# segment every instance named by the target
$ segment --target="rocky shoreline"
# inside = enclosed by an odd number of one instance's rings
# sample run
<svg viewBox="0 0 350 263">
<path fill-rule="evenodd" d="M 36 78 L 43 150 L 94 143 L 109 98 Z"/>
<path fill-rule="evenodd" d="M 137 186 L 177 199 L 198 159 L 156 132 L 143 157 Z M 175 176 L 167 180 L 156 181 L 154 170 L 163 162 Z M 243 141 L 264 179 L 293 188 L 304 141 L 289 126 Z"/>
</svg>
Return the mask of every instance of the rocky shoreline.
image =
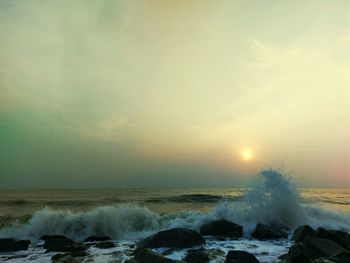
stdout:
<svg viewBox="0 0 350 263">
<path fill-rule="evenodd" d="M 194 263 L 206 263 L 212 261 L 220 251 L 204 249 L 208 237 L 217 240 L 234 240 L 238 242 L 243 238 L 243 227 L 235 223 L 224 220 L 216 220 L 201 226 L 199 232 L 190 229 L 180 228 L 174 228 L 158 232 L 134 244 L 130 244 L 128 250 L 128 257 L 114 262 L 137 263 L 177 263 L 181 262 Z M 286 240 L 290 237 L 291 245 L 286 253 L 279 256 L 280 263 L 350 263 L 350 234 L 339 230 L 329 230 L 322 228 L 314 229 L 307 225 L 298 227 L 290 236 L 291 230 L 287 227 L 282 225 L 271 225 L 257 224 L 251 235 L 252 239 L 267 241 Z M 27 240 L 16 240 L 12 238 L 6 238 L 0 239 L 0 254 L 13 253 L 39 247 L 47 253 L 54 253 L 51 257 L 51 261 L 58 263 L 95 262 L 89 260 L 89 248 L 108 249 L 113 248 L 117 245 L 107 236 L 89 236 L 82 242 L 78 242 L 61 235 L 46 235 L 41 237 L 38 243 L 34 244 Z M 260 263 L 257 257 L 251 253 L 233 248 L 227 252 L 222 262 L 229 263 Z M 167 257 L 169 254 L 186 248 L 186 253 L 179 261 Z"/>
</svg>

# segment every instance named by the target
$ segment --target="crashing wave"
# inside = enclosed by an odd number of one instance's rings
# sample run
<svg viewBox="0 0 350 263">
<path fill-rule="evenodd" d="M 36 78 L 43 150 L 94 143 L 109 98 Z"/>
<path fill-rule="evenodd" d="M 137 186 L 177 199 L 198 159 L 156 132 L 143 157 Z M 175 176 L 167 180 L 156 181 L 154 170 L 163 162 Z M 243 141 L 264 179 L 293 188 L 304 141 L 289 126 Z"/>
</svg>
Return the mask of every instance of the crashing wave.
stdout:
<svg viewBox="0 0 350 263">
<path fill-rule="evenodd" d="M 72 212 L 68 210 L 56 210 L 45 208 L 34 213 L 30 220 L 25 224 L 18 224 L 0 229 L 0 237 L 24 237 L 34 240 L 45 234 L 60 234 L 78 240 L 91 235 L 106 235 L 117 240 L 131 240 L 140 238 L 161 230 L 176 227 L 184 227 L 198 230 L 202 224 L 214 219 L 223 218 L 243 225 L 247 236 L 256 223 L 275 224 L 281 224 L 293 227 L 306 224 L 316 227 L 322 226 L 329 228 L 350 231 L 350 213 L 323 209 L 316 206 L 301 203 L 298 190 L 290 178 L 284 176 L 281 172 L 273 170 L 263 170 L 251 185 L 241 201 L 221 200 L 214 209 L 208 213 L 193 211 L 174 212 L 160 215 L 152 212 L 148 208 L 125 204 L 114 207 L 99 207 L 87 212 Z"/>
</svg>

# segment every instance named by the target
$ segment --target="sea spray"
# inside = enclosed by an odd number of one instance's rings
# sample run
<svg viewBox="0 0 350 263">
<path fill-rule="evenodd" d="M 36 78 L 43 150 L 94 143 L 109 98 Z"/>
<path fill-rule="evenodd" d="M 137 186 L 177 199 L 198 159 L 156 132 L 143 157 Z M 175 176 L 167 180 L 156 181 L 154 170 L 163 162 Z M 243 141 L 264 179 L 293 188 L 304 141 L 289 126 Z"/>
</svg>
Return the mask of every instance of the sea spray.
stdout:
<svg viewBox="0 0 350 263">
<path fill-rule="evenodd" d="M 300 206 L 300 199 L 299 192 L 290 178 L 283 176 L 281 172 L 270 169 L 262 171 L 244 196 L 244 201 L 250 211 L 249 212 L 251 216 L 255 221 L 268 224 L 281 224 L 290 226 L 294 226 L 300 223 L 301 220 L 304 216 Z"/>
<path fill-rule="evenodd" d="M 308 204 L 302 203 L 298 188 L 291 178 L 283 175 L 280 171 L 269 169 L 262 171 L 252 183 L 244 195 L 242 201 L 238 202 L 231 202 L 224 199 L 216 206 L 211 214 L 215 219 L 222 218 L 244 225 L 245 236 L 249 235 L 257 223 L 285 225 L 294 228 L 300 225 L 309 225 L 315 228 L 320 227 L 324 227 L 330 229 L 337 229 L 350 232 L 350 213 L 348 212 L 333 210 L 322 208 L 317 204 Z"/>
<path fill-rule="evenodd" d="M 274 224 L 282 224 L 292 227 L 307 224 L 315 228 L 321 226 L 331 229 L 350 231 L 350 213 L 324 209 L 315 204 L 302 203 L 300 199 L 298 189 L 291 179 L 285 176 L 279 171 L 269 169 L 262 171 L 252 183 L 242 198 L 232 201 L 232 198 L 223 198 L 212 211 L 208 212 L 189 211 L 173 212 L 161 214 L 154 213 L 147 208 L 131 204 L 125 204 L 117 206 L 106 206 L 98 207 L 87 212 L 73 212 L 69 210 L 57 210 L 46 208 L 36 211 L 27 223 L 23 224 L 18 223 L 14 225 L 0 229 L 0 237 L 30 238 L 28 239 L 35 240 L 46 234 L 61 234 L 76 240 L 81 240 L 91 235 L 106 235 L 116 240 L 136 240 L 161 230 L 177 227 L 183 227 L 198 230 L 202 224 L 217 219 L 226 219 L 244 226 L 245 237 L 249 235 L 257 223 Z"/>
<path fill-rule="evenodd" d="M 0 236 L 17 237 L 24 237 L 34 240 L 38 239 L 43 235 L 50 235 L 57 234 L 66 236 L 76 240 L 81 240 L 92 235 L 104 235 L 109 236 L 114 239 L 136 239 L 140 236 L 146 235 L 159 229 L 158 220 L 158 215 L 145 208 L 132 205 L 121 205 L 117 207 L 99 207 L 88 212 L 82 212 L 74 213 L 69 210 L 53 210 L 49 208 L 45 208 L 34 213 L 32 217 L 27 224 L 14 226 L 9 228 L 5 228 L 0 231 Z"/>
<path fill-rule="evenodd" d="M 267 170 L 263 170 L 251 184 L 240 202 L 231 202 L 227 200 L 224 200 L 219 203 L 213 211 L 214 218 L 222 218 L 236 222 L 244 226 L 245 234 L 248 236 L 257 223 L 286 225 L 292 227 L 296 226 L 303 221 L 303 210 L 300 205 L 300 199 L 298 191 L 295 185 L 290 178 L 286 177 L 279 171 L 269 169 Z"/>
</svg>

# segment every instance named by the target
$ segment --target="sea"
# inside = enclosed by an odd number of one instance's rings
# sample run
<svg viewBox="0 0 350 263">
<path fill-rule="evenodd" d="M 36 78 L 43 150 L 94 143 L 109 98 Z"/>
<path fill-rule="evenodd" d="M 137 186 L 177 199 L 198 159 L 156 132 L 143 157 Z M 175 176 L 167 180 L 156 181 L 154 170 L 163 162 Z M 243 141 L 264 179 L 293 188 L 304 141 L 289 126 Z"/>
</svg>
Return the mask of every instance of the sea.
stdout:
<svg viewBox="0 0 350 263">
<path fill-rule="evenodd" d="M 51 262 L 51 257 L 57 253 L 45 253 L 40 236 L 57 234 L 65 236 L 77 241 L 83 241 L 87 236 L 97 235 L 110 236 L 115 244 L 115 248 L 101 249 L 91 246 L 86 257 L 76 259 L 80 262 L 123 262 L 131 257 L 138 241 L 158 231 L 178 227 L 182 227 L 198 230 L 205 223 L 218 219 L 224 219 L 243 225 L 244 235 L 240 240 L 219 239 L 207 237 L 204 249 L 211 252 L 211 262 L 224 262 L 228 250 L 242 250 L 252 253 L 263 263 L 281 262 L 278 257 L 287 252 L 292 243 L 289 239 L 269 241 L 260 241 L 253 239 L 250 235 L 257 223 L 288 225 L 290 235 L 297 226 L 308 224 L 314 228 L 321 227 L 350 232 L 350 189 L 329 189 L 325 188 L 299 189 L 292 179 L 275 170 L 266 170 L 257 175 L 248 188 L 160 188 L 116 189 L 57 189 L 35 190 L 0 190 L 0 238 L 11 237 L 18 239 L 28 239 L 32 242 L 29 250 L 10 253 L 0 253 L 0 262 Z M 156 251 L 171 259 L 183 261 L 188 249 L 170 250 L 161 248 Z"/>
</svg>

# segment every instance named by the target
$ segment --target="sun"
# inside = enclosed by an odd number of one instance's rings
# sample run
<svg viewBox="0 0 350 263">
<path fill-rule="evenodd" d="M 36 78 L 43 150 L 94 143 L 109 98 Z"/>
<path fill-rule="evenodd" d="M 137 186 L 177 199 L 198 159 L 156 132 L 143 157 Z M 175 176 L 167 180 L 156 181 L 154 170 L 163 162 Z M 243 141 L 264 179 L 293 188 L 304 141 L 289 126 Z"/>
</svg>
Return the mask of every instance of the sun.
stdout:
<svg viewBox="0 0 350 263">
<path fill-rule="evenodd" d="M 250 161 L 252 160 L 254 156 L 253 152 L 251 148 L 243 148 L 240 153 L 242 160 L 246 161 Z"/>
</svg>

